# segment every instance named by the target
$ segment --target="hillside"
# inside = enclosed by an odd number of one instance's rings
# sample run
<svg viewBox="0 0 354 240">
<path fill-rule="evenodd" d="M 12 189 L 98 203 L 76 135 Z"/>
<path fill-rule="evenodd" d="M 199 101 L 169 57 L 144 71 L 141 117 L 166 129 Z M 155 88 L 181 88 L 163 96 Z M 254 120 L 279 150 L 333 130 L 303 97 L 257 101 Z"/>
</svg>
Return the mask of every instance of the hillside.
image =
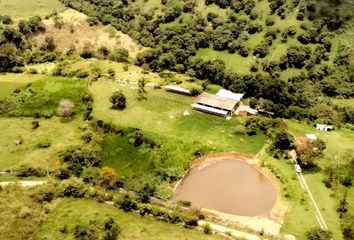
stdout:
<svg viewBox="0 0 354 240">
<path fill-rule="evenodd" d="M 31 37 L 30 42 L 35 49 L 39 49 L 45 42 L 45 38 L 49 36 L 53 38 L 57 50 L 64 52 L 68 52 L 71 48 L 77 51 L 81 51 L 86 48 L 97 52 L 100 48 L 105 47 L 112 50 L 123 48 L 128 50 L 131 57 L 135 58 L 138 53 L 144 50 L 144 48 L 135 43 L 129 36 L 118 31 L 111 26 L 104 26 L 98 23 L 98 22 L 91 26 L 87 16 L 72 9 L 69 9 L 59 13 L 54 17 L 43 21 L 46 31 Z"/>
</svg>

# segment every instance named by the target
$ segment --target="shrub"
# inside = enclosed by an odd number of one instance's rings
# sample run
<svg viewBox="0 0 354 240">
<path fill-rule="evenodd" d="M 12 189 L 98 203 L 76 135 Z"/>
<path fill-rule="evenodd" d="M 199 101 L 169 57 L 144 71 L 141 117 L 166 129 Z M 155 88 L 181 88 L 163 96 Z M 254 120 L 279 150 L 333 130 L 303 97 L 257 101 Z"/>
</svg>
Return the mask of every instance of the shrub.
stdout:
<svg viewBox="0 0 354 240">
<path fill-rule="evenodd" d="M 63 153 L 61 156 L 62 157 L 64 162 L 66 162 L 69 166 L 66 168 L 70 171 L 76 176 L 80 176 L 85 166 L 86 167 L 100 167 L 101 165 L 101 149 L 97 147 L 98 148 L 92 147 L 91 145 L 83 148 L 70 149 Z"/>
<path fill-rule="evenodd" d="M 185 207 L 190 207 L 191 205 L 191 201 L 181 200 L 180 200 L 176 203 L 179 205 Z"/>
<path fill-rule="evenodd" d="M 209 235 L 212 234 L 212 229 L 209 223 L 206 223 L 202 226 L 203 230 L 204 233 Z"/>
<path fill-rule="evenodd" d="M 72 179 L 65 180 L 60 183 L 59 188 L 59 195 L 66 197 L 69 197 L 80 198 L 84 197 L 87 190 L 85 186 L 82 181 L 82 180 L 76 178 L 72 178 Z"/>
<path fill-rule="evenodd" d="M 112 79 L 116 76 L 115 70 L 113 68 L 109 68 L 107 71 L 109 78 Z"/>
<path fill-rule="evenodd" d="M 126 108 L 126 98 L 122 92 L 121 91 L 117 91 L 111 96 L 110 101 L 112 104 L 112 109 L 118 110 L 122 110 Z"/>
<path fill-rule="evenodd" d="M 123 198 L 119 199 L 117 203 L 118 203 L 119 208 L 126 212 L 133 211 L 133 210 L 137 210 L 138 208 L 138 206 L 136 202 L 130 199 L 128 195 L 125 195 Z"/>
<path fill-rule="evenodd" d="M 192 88 L 190 91 L 192 96 L 197 96 L 201 94 L 201 93 L 200 89 L 196 88 Z"/>
<path fill-rule="evenodd" d="M 35 192 L 31 196 L 39 202 L 51 202 L 55 197 L 57 193 L 56 190 L 55 186 L 51 183 L 49 183 L 36 188 Z"/>
<path fill-rule="evenodd" d="M 332 239 L 332 234 L 331 232 L 327 230 L 323 230 L 320 228 L 313 228 L 315 229 L 310 229 L 310 230 L 306 232 L 306 239 L 309 240 L 328 240 Z"/>
<path fill-rule="evenodd" d="M 26 167 L 19 170 L 18 171 L 16 175 L 16 176 L 21 177 L 42 177 L 46 176 L 46 171 L 42 169 L 38 168 Z"/>
<path fill-rule="evenodd" d="M 73 111 L 75 106 L 73 102 L 72 101 L 67 99 L 64 99 L 60 101 L 59 104 L 57 111 L 58 116 L 65 118 L 71 117 L 74 113 L 74 111 Z"/>
<path fill-rule="evenodd" d="M 43 141 L 38 143 L 36 146 L 38 148 L 49 148 L 51 145 L 51 141 L 49 140 L 43 140 Z"/>
</svg>

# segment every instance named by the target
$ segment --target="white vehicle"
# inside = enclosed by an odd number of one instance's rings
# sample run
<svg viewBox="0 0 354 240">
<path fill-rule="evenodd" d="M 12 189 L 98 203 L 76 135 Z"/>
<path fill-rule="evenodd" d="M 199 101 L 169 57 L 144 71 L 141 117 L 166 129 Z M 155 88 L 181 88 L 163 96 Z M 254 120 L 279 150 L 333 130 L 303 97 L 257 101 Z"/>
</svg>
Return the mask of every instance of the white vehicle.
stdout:
<svg viewBox="0 0 354 240">
<path fill-rule="evenodd" d="M 294 168 L 297 173 L 301 173 L 302 172 L 301 168 L 299 164 L 294 164 Z"/>
</svg>

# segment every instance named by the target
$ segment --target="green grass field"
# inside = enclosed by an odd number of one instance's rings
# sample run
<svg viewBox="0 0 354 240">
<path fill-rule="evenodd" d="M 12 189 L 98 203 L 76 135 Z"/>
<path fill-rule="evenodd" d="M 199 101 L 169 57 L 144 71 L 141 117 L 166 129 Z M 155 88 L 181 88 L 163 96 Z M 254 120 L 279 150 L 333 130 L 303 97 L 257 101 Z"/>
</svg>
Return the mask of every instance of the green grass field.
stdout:
<svg viewBox="0 0 354 240">
<path fill-rule="evenodd" d="M 153 218 L 147 217 L 141 217 L 135 213 L 125 213 L 112 206 L 97 203 L 91 200 L 80 200 L 68 199 L 63 201 L 60 205 L 53 210 L 46 221 L 41 227 L 39 231 L 34 238 L 35 240 L 56 239 L 73 239 L 72 231 L 76 224 L 86 224 L 93 219 L 98 222 L 103 221 L 109 217 L 114 218 L 115 222 L 121 227 L 122 231 L 118 239 L 125 240 L 148 240 L 152 239 L 157 240 L 163 240 L 167 239 L 172 240 L 200 240 L 223 239 L 223 238 L 204 234 L 195 230 L 189 230 L 177 225 L 174 225 L 158 221 Z M 69 232 L 69 234 L 64 234 L 59 230 L 66 225 Z"/>
<path fill-rule="evenodd" d="M 29 18 L 29 17 L 38 15 L 44 18 L 45 16 L 50 14 L 54 11 L 60 11 L 64 9 L 64 7 L 59 0 L 34 0 L 30 1 L 14 0 L 9 1 L 7 0 L 0 0 L 0 15 L 8 15 L 12 17 L 16 21 Z"/>
<path fill-rule="evenodd" d="M 235 133 L 238 126 L 242 125 L 245 118 L 233 118 L 229 120 L 191 110 L 191 105 L 194 101 L 192 97 L 185 96 L 167 92 L 163 90 L 155 90 L 148 88 L 147 101 L 137 101 L 137 86 L 131 85 L 125 85 L 101 81 L 93 84 L 91 90 L 94 96 L 94 109 L 93 114 L 96 118 L 113 123 L 119 126 L 139 128 L 145 131 L 157 134 L 168 138 L 181 140 L 187 143 L 198 142 L 218 151 L 236 151 L 251 154 L 255 154 L 264 146 L 265 136 L 259 135 L 251 137 L 246 135 Z M 127 108 L 122 111 L 117 111 L 110 109 L 111 105 L 109 98 L 113 92 L 118 89 L 124 92 L 127 98 Z M 188 112 L 190 115 L 184 117 L 184 112 Z"/>
<path fill-rule="evenodd" d="M 9 74 L 0 74 L 0 99 L 9 96 L 14 90 L 19 89 L 26 86 L 27 84 L 37 80 L 42 77 L 41 75 L 37 75 L 17 74 L 13 74 L 7 73 Z"/>
<path fill-rule="evenodd" d="M 309 228 L 318 226 L 313 209 L 308 200 L 304 201 L 300 199 L 308 199 L 298 180 L 290 160 L 276 160 L 272 158 L 267 158 L 266 162 L 276 168 L 286 182 L 286 185 L 291 196 L 290 201 L 290 210 L 287 216 L 282 230 L 286 233 L 290 232 L 301 239 Z M 340 129 L 330 132 L 324 132 L 318 131 L 312 126 L 292 120 L 288 122 L 288 131 L 295 136 L 303 136 L 307 133 L 315 133 L 318 137 L 326 142 L 326 148 L 323 158 L 319 160 L 319 165 L 323 170 L 327 165 L 348 163 L 353 157 L 354 132 L 346 129 Z M 335 196 L 342 193 L 333 192 L 325 186 L 323 182 L 324 176 L 323 171 L 317 172 L 311 172 L 305 171 L 304 176 L 327 224 L 329 229 L 334 235 L 334 239 L 343 239 L 340 228 L 340 220 L 336 211 L 339 202 Z M 353 188 L 348 188 L 348 202 L 354 202 Z M 337 160 L 334 159 L 337 154 Z"/>
<path fill-rule="evenodd" d="M 82 79 L 46 76 L 42 76 L 39 80 L 35 81 L 28 88 L 20 90 L 21 92 L 8 98 L 14 107 L 8 114 L 12 116 L 34 116 L 35 114 L 46 115 L 55 115 L 59 102 L 63 99 L 70 99 L 75 105 L 74 113 L 77 113 L 83 110 L 83 106 L 79 99 L 85 91 L 86 87 L 86 80 Z"/>
<path fill-rule="evenodd" d="M 30 118 L 0 118 L 0 127 L 1 131 L 0 144 L 2 146 L 0 150 L 0 170 L 4 171 L 8 169 L 15 169 L 23 166 L 40 167 L 44 169 L 54 169 L 60 166 L 59 152 L 64 150 L 70 146 L 82 144 L 80 137 L 82 131 L 78 128 L 83 124 L 81 120 L 77 119 L 68 123 L 62 123 L 59 118 L 45 119 L 39 119 L 40 127 L 34 131 L 32 128 L 32 121 L 37 120 Z M 37 145 L 44 142 L 49 142 L 51 146 L 47 148 L 39 148 Z M 15 141 L 20 139 L 24 142 L 20 145 L 15 145 Z"/>
</svg>

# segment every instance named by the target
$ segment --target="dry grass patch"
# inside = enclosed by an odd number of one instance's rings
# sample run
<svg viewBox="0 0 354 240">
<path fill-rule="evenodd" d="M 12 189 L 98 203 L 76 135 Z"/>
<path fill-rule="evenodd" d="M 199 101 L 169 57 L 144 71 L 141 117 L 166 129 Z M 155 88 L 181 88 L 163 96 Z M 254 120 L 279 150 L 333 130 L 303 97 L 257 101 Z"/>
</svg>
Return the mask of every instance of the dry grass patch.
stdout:
<svg viewBox="0 0 354 240">
<path fill-rule="evenodd" d="M 103 46 L 104 46 L 110 49 L 124 48 L 128 50 L 131 57 L 135 58 L 138 53 L 144 50 L 142 46 L 138 44 L 129 36 L 118 31 L 109 25 L 105 26 L 99 24 L 95 26 L 89 26 L 86 20 L 87 16 L 84 14 L 72 9 L 68 9 L 63 12 L 58 14 L 59 20 L 61 23 L 61 28 L 55 27 L 55 23 L 54 18 L 43 21 L 46 27 L 46 32 L 33 37 L 31 41 L 34 46 L 38 48 L 44 43 L 46 36 L 53 36 L 57 49 L 65 52 L 74 46 L 76 50 L 80 51 L 86 46 L 90 46 L 94 51 Z"/>
</svg>

